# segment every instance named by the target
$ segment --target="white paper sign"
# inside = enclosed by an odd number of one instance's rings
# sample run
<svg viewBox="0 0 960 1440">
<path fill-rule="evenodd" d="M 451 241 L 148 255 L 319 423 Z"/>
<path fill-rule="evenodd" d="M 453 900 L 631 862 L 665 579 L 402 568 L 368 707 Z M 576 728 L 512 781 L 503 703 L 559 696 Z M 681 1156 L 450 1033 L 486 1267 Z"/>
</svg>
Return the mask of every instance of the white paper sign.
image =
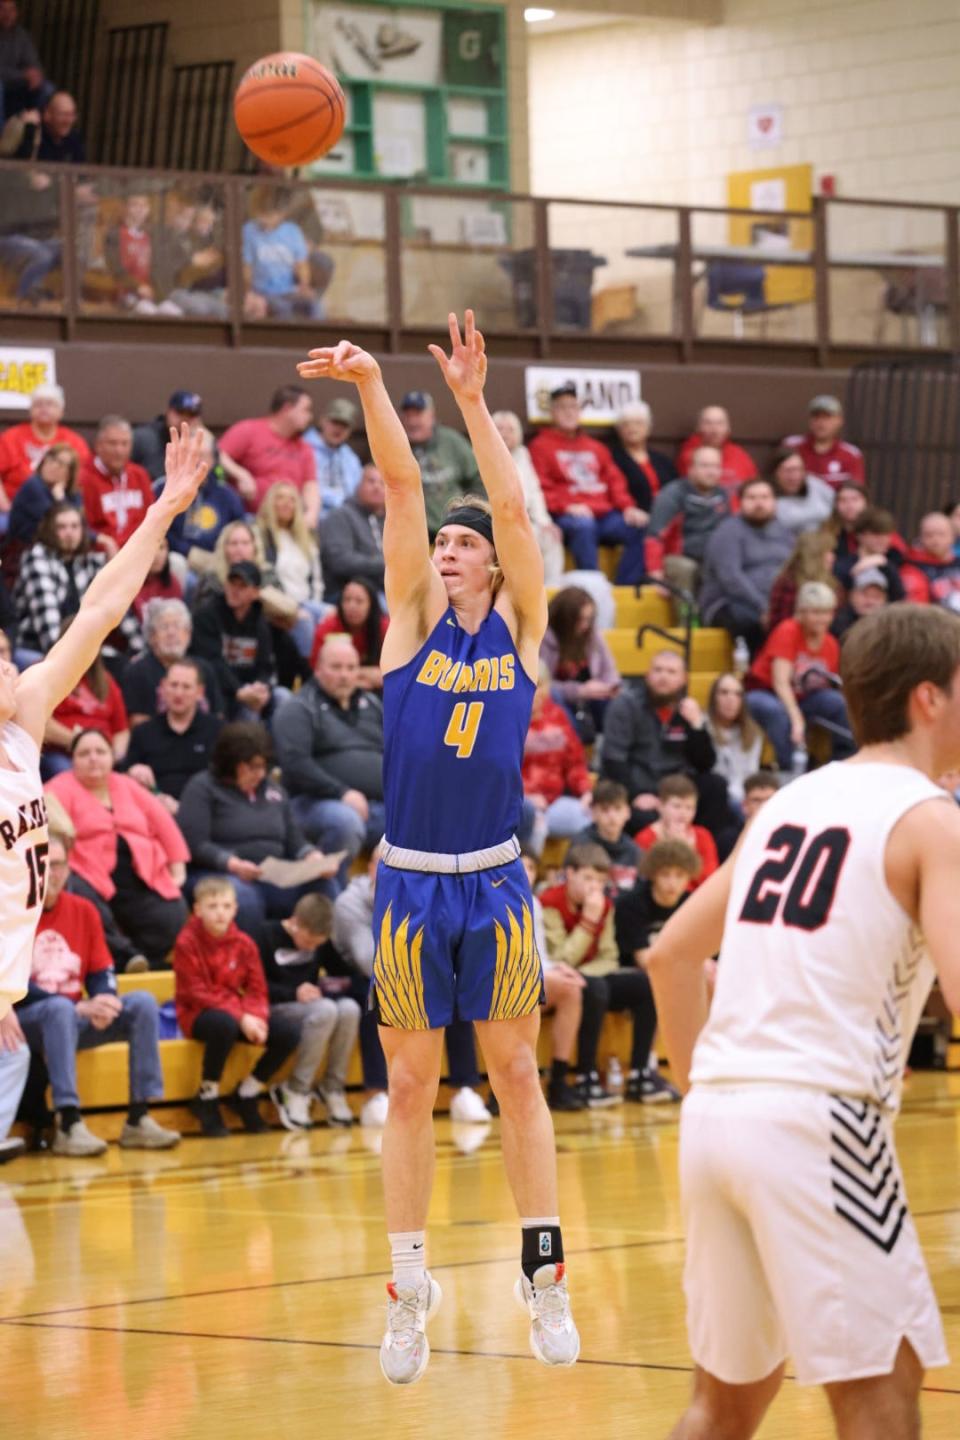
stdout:
<svg viewBox="0 0 960 1440">
<path fill-rule="evenodd" d="M 753 105 L 748 112 L 748 142 L 753 149 L 772 148 L 780 145 L 784 138 L 784 115 L 783 106 L 779 104 Z"/>
<path fill-rule="evenodd" d="M 38 385 L 56 383 L 56 363 L 54 350 L 43 348 L 13 347 L 0 342 L 0 410 L 28 410 L 30 406 L 30 396 Z"/>
<path fill-rule="evenodd" d="M 584 426 L 607 426 L 613 423 L 622 406 L 641 399 L 641 379 L 639 371 L 563 366 L 531 366 L 525 368 L 526 417 L 529 423 L 548 423 L 550 419 L 550 393 L 570 381 L 576 385 Z"/>
</svg>

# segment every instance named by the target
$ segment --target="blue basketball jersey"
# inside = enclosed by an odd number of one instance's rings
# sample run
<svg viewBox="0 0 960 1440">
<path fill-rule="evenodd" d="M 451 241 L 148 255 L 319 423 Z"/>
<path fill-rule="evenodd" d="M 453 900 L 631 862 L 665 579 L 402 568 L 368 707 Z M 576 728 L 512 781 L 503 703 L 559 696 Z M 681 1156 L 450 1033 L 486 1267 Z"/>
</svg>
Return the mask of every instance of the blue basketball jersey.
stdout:
<svg viewBox="0 0 960 1440">
<path fill-rule="evenodd" d="M 503 617 L 492 609 L 475 635 L 463 630 L 449 607 L 415 657 L 406 665 L 384 676 L 384 781 L 387 841 L 398 847 L 441 853 L 463 853 L 495 846 L 511 838 L 520 822 L 523 798 L 521 764 L 535 686 L 523 668 Z"/>
</svg>

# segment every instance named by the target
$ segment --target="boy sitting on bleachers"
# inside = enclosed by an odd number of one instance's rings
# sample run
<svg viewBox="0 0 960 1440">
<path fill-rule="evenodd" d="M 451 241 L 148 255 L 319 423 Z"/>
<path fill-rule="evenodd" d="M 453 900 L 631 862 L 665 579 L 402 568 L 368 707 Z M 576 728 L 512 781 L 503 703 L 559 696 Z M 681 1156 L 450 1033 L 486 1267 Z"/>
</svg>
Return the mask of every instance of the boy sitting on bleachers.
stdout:
<svg viewBox="0 0 960 1440">
<path fill-rule="evenodd" d="M 619 889 L 629 889 L 636 880 L 640 854 L 637 843 L 624 833 L 632 811 L 626 787 L 616 781 L 600 779 L 593 789 L 590 814 L 592 823 L 576 835 L 574 843 L 587 842 L 598 844 L 607 852 L 611 863 L 610 880 Z"/>
<path fill-rule="evenodd" d="M 253 1069 L 225 1101 L 240 1117 L 246 1131 L 257 1134 L 268 1129 L 258 1105 L 267 1083 L 298 1046 L 301 1026 L 298 1018 L 271 1010 L 266 982 L 256 944 L 236 926 L 237 901 L 233 887 L 226 876 L 209 876 L 198 882 L 194 894 L 194 914 L 178 936 L 174 950 L 177 1022 L 183 1034 L 204 1044 L 201 1086 L 191 1106 L 205 1136 L 216 1139 L 229 1134 L 219 1109 L 220 1083 L 231 1048 L 239 1041 L 266 1047 Z"/>
<path fill-rule="evenodd" d="M 718 868 L 718 855 L 714 838 L 705 827 L 693 823 L 698 803 L 698 790 L 693 780 L 681 773 L 664 777 L 659 784 L 660 819 L 649 825 L 635 836 L 636 844 L 645 852 L 658 842 L 669 839 L 682 841 L 692 848 L 701 861 L 699 874 L 690 878 L 689 888 L 694 889 Z"/>
<path fill-rule="evenodd" d="M 293 1071 L 285 1082 L 271 1087 L 270 1093 L 284 1127 L 293 1130 L 310 1129 L 313 1095 L 323 1104 L 331 1124 L 351 1126 L 354 1118 L 345 1095 L 346 1076 L 359 1030 L 361 1007 L 348 993 L 352 985 L 349 977 L 327 975 L 327 963 L 337 958 L 329 939 L 333 926 L 333 903 L 325 896 L 309 893 L 299 899 L 289 919 L 265 923 L 260 933 L 260 951 L 267 983 L 272 1015 L 284 1015 L 301 1025 L 301 1036 Z M 323 1078 L 314 1086 L 322 1066 Z"/>
</svg>

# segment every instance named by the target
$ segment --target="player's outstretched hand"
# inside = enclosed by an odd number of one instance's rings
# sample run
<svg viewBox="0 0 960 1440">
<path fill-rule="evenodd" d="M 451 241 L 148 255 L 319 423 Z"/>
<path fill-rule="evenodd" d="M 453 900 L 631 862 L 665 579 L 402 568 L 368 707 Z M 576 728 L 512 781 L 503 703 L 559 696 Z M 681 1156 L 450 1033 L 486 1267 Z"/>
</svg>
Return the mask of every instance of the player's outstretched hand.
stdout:
<svg viewBox="0 0 960 1440">
<path fill-rule="evenodd" d="M 458 399 L 475 400 L 481 396 L 487 372 L 487 360 L 483 336 L 476 327 L 474 312 L 469 309 L 465 311 L 464 333 L 462 339 L 457 315 L 449 313 L 448 319 L 451 344 L 451 356 L 447 356 L 441 347 L 431 344 L 428 348 L 440 367 L 447 385 Z"/>
<path fill-rule="evenodd" d="M 170 442 L 166 445 L 165 464 L 166 479 L 162 495 L 162 500 L 179 514 L 185 510 L 193 500 L 207 473 L 208 465 L 203 453 L 204 435 L 200 427 L 191 435 L 188 424 L 182 423 L 178 432 L 176 426 L 170 429 Z"/>
<path fill-rule="evenodd" d="M 358 384 L 380 378 L 380 366 L 370 354 L 349 341 L 342 340 L 336 346 L 319 348 L 309 351 L 307 360 L 298 363 L 297 369 L 301 379 L 328 379 L 352 382 Z"/>
</svg>

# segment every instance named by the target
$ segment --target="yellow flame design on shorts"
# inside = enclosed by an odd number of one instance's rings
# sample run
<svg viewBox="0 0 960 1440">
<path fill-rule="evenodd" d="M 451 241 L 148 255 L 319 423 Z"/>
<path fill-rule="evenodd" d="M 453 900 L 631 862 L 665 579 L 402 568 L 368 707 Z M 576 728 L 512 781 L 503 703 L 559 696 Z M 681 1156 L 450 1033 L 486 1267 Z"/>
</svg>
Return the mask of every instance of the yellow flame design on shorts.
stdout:
<svg viewBox="0 0 960 1440">
<path fill-rule="evenodd" d="M 373 972 L 381 1021 L 386 1025 L 403 1030 L 426 1030 L 430 1028 L 425 1006 L 421 960 L 424 926 L 419 927 L 410 944 L 408 940 L 409 913 L 393 931 L 392 905 L 388 905 L 383 917 Z"/>
<path fill-rule="evenodd" d="M 510 907 L 505 908 L 510 936 L 499 922 L 495 922 L 496 946 L 496 962 L 489 1020 L 499 1020 L 518 1018 L 533 1013 L 540 1003 L 542 984 L 542 971 L 534 939 L 532 916 L 529 908 L 525 902 L 522 906 L 522 927 Z"/>
</svg>

